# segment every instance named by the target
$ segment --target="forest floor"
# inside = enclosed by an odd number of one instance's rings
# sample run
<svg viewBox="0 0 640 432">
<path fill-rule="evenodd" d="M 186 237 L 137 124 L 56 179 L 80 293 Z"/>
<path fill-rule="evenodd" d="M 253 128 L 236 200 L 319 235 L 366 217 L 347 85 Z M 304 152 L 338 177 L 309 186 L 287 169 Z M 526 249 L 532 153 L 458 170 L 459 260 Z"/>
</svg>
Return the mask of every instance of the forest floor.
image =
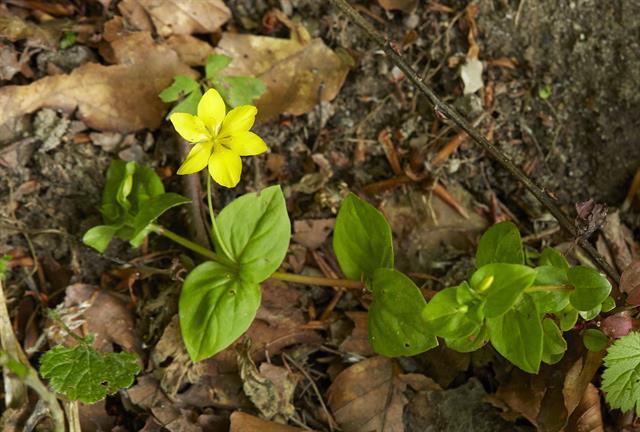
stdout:
<svg viewBox="0 0 640 432">
<path fill-rule="evenodd" d="M 287 38 L 303 28 L 343 62 L 345 73 L 321 68 L 322 54 L 313 52 L 289 65 L 283 60 L 282 75 L 267 77 L 277 90 L 257 105 L 270 115 L 254 128 L 269 145 L 269 153 L 245 161 L 243 179 L 237 189 L 217 189 L 215 200 L 218 210 L 237 196 L 277 183 L 283 186 L 294 234 L 283 268 L 306 274 L 339 273 L 331 248 L 331 231 L 341 199 L 351 190 L 381 209 L 393 228 L 397 267 L 413 276 L 427 295 L 468 278 L 479 234 L 494 222 L 509 219 L 519 226 L 527 247 L 537 250 L 547 245 L 570 251 L 574 242 L 544 207 L 497 163 L 437 112 L 367 36 L 325 0 L 225 0 L 226 12 L 216 0 L 203 1 L 206 18 L 189 9 L 189 2 L 162 0 L 154 10 L 147 1 L 20 0 L 0 3 L 0 255 L 11 256 L 4 286 L 14 330 L 33 364 L 57 340 L 44 311 L 53 307 L 81 322 L 80 330 L 96 334 L 99 349 L 134 351 L 144 366 L 134 385 L 94 405 L 80 406 L 83 431 L 244 431 L 281 432 L 301 430 L 370 432 L 560 430 L 631 430 L 635 418 L 607 408 L 598 391 L 600 358 L 585 354 L 580 338 L 572 334 L 566 359 L 534 376 L 515 369 L 489 347 L 468 355 L 440 347 L 415 357 L 390 359 L 375 355 L 367 339 L 366 310 L 371 301 L 367 293 L 270 281 L 264 284 L 262 305 L 248 335 L 251 347 L 240 343 L 201 363 L 191 363 L 180 338 L 176 308 L 183 272 L 179 249 L 153 235 L 139 250 L 115 240 L 103 255 L 81 244 L 82 234 L 100 222 L 99 206 L 107 168 L 112 159 L 132 160 L 155 168 L 168 190 L 186 194 L 185 185 L 175 173 L 180 163 L 180 142 L 165 118 L 168 107 L 155 96 L 176 75 L 202 73 L 203 59 L 231 33 Z M 604 2 L 549 0 L 412 1 L 381 0 L 358 3 L 358 11 L 389 38 L 438 95 L 455 107 L 574 218 L 577 204 L 591 200 L 609 206 L 604 228 L 591 239 L 620 272 L 636 257 L 640 232 L 640 207 L 629 192 L 640 161 L 640 1 Z M 163 215 L 163 224 L 188 237 L 186 210 Z M 319 72 L 314 93 L 301 94 L 295 87 L 299 74 Z M 30 409 L 17 409 L 4 430 L 17 430 Z M 276 46 L 255 57 L 284 59 Z M 73 34 L 76 39 L 67 49 L 59 46 Z M 223 52 L 242 52 L 243 47 L 226 46 Z M 88 63 L 100 63 L 104 69 L 87 68 Z"/>
</svg>

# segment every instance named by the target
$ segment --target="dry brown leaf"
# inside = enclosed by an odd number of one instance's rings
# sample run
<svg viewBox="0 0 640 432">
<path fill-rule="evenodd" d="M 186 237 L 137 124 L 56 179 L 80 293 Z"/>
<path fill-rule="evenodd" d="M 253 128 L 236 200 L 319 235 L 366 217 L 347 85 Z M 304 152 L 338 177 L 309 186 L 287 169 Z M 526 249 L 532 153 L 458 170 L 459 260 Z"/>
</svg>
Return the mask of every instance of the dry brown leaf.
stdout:
<svg viewBox="0 0 640 432">
<path fill-rule="evenodd" d="M 393 360 L 382 357 L 374 357 L 360 362 L 342 371 L 335 379 L 328 391 L 327 402 L 337 422 L 345 432 L 404 432 L 403 415 L 403 410 L 408 401 L 404 394 L 407 386 L 411 386 L 414 390 L 431 389 L 439 388 L 433 381 L 423 375 L 413 374 L 401 375 L 397 369 Z"/>
<path fill-rule="evenodd" d="M 593 384 L 589 383 L 578 406 L 573 413 L 564 432 L 604 432 L 603 421 L 602 417 L 600 395 L 599 391 Z"/>
<path fill-rule="evenodd" d="M 293 432 L 312 431 L 308 429 L 302 429 L 272 422 L 265 420 L 259 418 L 242 412 L 237 411 L 231 414 L 230 421 L 231 421 L 230 432 L 247 432 L 251 431 L 270 432 Z"/>
<path fill-rule="evenodd" d="M 335 221 L 334 217 L 327 219 L 320 219 L 298 220 L 294 221 L 294 231 L 293 240 L 309 249 L 313 250 L 318 248 L 323 245 L 329 235 L 332 231 Z"/>
<path fill-rule="evenodd" d="M 15 74 L 21 71 L 22 65 L 18 59 L 18 55 L 15 49 L 10 45 L 0 45 L 0 80 L 11 80 Z"/>
<path fill-rule="evenodd" d="M 74 330 L 82 336 L 95 335 L 94 345 L 96 349 L 108 351 L 112 350 L 112 343 L 119 345 L 127 351 L 136 353 L 142 357 L 141 343 L 135 332 L 135 324 L 133 314 L 125 302 L 113 292 L 102 290 L 95 286 L 83 284 L 75 284 L 67 287 L 65 296 L 63 316 L 72 317 L 80 326 Z"/>
<path fill-rule="evenodd" d="M 214 52 L 214 48 L 208 43 L 202 40 L 189 35 L 173 35 L 166 40 L 167 45 L 175 51 L 183 62 L 191 66 L 201 66 L 205 64 L 208 56 Z"/>
<path fill-rule="evenodd" d="M 364 357 L 369 357 L 375 354 L 369 342 L 368 335 L 368 316 L 367 312 L 351 311 L 346 312 L 347 317 L 353 321 L 354 327 L 350 335 L 340 344 L 339 349 L 343 352 L 353 353 L 358 354 Z"/>
<path fill-rule="evenodd" d="M 640 259 L 630 264 L 622 273 L 620 281 L 620 290 L 628 295 L 627 300 L 628 304 L 636 305 L 640 304 Z"/>
<path fill-rule="evenodd" d="M 348 67 L 337 54 L 327 47 L 321 39 L 314 39 L 305 44 L 293 39 L 284 39 L 233 33 L 224 33 L 216 51 L 231 57 L 234 61 L 223 71 L 223 75 L 247 75 L 256 77 L 263 81 L 268 89 L 256 103 L 259 110 L 259 118 L 264 121 L 271 119 L 282 113 L 298 115 L 310 112 L 319 101 L 331 101 L 336 97 L 347 75 Z"/>
<path fill-rule="evenodd" d="M 194 71 L 180 61 L 177 54 L 166 46 L 155 44 L 148 33 L 136 33 L 118 40 L 114 48 L 117 59 L 127 63 L 113 66 L 104 66 L 96 64 L 86 64 L 74 70 L 71 74 L 46 77 L 26 86 L 6 86 L 0 90 L 0 125 L 14 118 L 37 110 L 44 107 L 56 108 L 68 111 L 78 110 L 78 116 L 88 126 L 95 129 L 131 132 L 145 128 L 158 128 L 168 107 L 158 97 L 158 93 L 170 84 L 175 75 L 187 75 L 194 76 Z"/>
<path fill-rule="evenodd" d="M 125 1 L 125 5 L 120 8 L 121 13 L 132 23 L 146 24 L 141 14 L 140 7 L 147 13 L 159 34 L 166 37 L 175 34 L 211 33 L 217 30 L 230 19 L 231 13 L 222 0 L 135 0 L 131 1 Z"/>
<path fill-rule="evenodd" d="M 403 12 L 408 13 L 412 12 L 416 8 L 418 1 L 416 0 L 378 0 L 379 5 L 387 10 L 399 10 Z"/>
<path fill-rule="evenodd" d="M 138 0 L 122 0 L 117 4 L 118 9 L 129 25 L 136 29 L 143 31 L 153 31 L 153 24 L 150 17 L 143 6 L 142 6 Z"/>
<path fill-rule="evenodd" d="M 40 26 L 25 20 L 13 14 L 7 9 L 5 5 L 0 4 L 0 39 L 5 39 L 13 42 L 21 40 L 25 40 L 27 45 L 37 47 L 55 49 L 58 45 L 58 41 L 62 33 L 60 29 L 53 28 L 52 26 Z"/>
</svg>

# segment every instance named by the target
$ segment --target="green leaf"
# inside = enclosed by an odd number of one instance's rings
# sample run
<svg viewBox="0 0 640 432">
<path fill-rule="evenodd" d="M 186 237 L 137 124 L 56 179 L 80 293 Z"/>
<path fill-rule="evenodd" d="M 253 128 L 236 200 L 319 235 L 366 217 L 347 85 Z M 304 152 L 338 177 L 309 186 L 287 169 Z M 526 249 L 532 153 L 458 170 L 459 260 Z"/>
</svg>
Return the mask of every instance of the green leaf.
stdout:
<svg viewBox="0 0 640 432">
<path fill-rule="evenodd" d="M 179 303 L 179 313 L 182 336 L 186 347 L 192 361 L 196 362 L 212 356 L 223 350 L 229 346 L 248 329 L 254 319 L 261 300 L 260 286 L 256 283 L 246 281 L 234 274 L 226 267 L 218 263 L 210 261 L 199 265 L 188 275 L 184 282 Z"/>
<path fill-rule="evenodd" d="M 149 199 L 144 207 L 137 214 L 134 221 L 134 237 L 139 235 L 142 232 L 159 217 L 168 210 L 174 207 L 191 202 L 190 199 L 175 193 L 165 193 L 163 194 L 154 196 Z"/>
<path fill-rule="evenodd" d="M 214 87 L 221 95 L 227 104 L 232 108 L 242 105 L 247 105 L 252 104 L 254 100 L 259 98 L 266 90 L 266 85 L 260 80 L 256 78 L 247 76 L 227 76 L 220 77 L 212 82 Z"/>
<path fill-rule="evenodd" d="M 177 104 L 176 104 L 168 114 L 169 116 L 174 113 L 188 113 L 194 115 L 197 113 L 197 108 L 198 104 L 202 97 L 202 91 L 198 88 L 189 94 Z"/>
<path fill-rule="evenodd" d="M 179 75 L 174 77 L 174 80 L 172 84 L 159 93 L 159 97 L 163 102 L 168 103 L 173 102 L 187 95 L 200 89 L 199 83 L 191 77 Z"/>
<path fill-rule="evenodd" d="M 586 321 L 588 321 L 592 320 L 597 317 L 600 313 L 602 309 L 602 306 L 603 305 L 599 304 L 592 309 L 588 311 L 579 311 L 579 315 Z"/>
<path fill-rule="evenodd" d="M 569 269 L 567 272 L 569 283 L 575 287 L 575 291 L 570 296 L 570 302 L 578 311 L 588 311 L 594 308 L 605 300 L 611 291 L 611 285 L 605 276 L 591 268 L 583 266 L 577 266 Z"/>
<path fill-rule="evenodd" d="M 111 225 L 98 225 L 88 230 L 84 235 L 82 239 L 83 243 L 93 248 L 103 254 L 116 233 L 120 228 L 119 226 Z"/>
<path fill-rule="evenodd" d="M 487 230 L 481 237 L 476 255 L 476 267 L 479 268 L 491 263 L 499 263 L 524 264 L 524 254 L 520 234 L 516 226 L 512 222 L 506 221 L 494 225 Z"/>
<path fill-rule="evenodd" d="M 390 227 L 383 215 L 371 205 L 351 193 L 343 201 L 336 220 L 334 231 L 333 246 L 340 268 L 347 278 L 354 280 L 360 280 L 362 276 L 371 277 L 377 268 L 393 268 L 394 260 L 392 234 Z"/>
<path fill-rule="evenodd" d="M 422 294 L 412 281 L 403 274 L 392 269 L 381 268 L 375 271 L 369 287 L 373 294 L 373 300 L 368 312 L 369 341 L 376 352 L 387 357 L 410 356 L 421 353 L 438 345 L 436 337 L 426 332 L 420 313 L 426 303 Z"/>
<path fill-rule="evenodd" d="M 212 54 L 207 57 L 205 65 L 205 75 L 207 79 L 211 79 L 217 76 L 219 72 L 226 68 L 232 61 L 231 57 L 225 55 L 219 54 Z"/>
<path fill-rule="evenodd" d="M 240 275 L 244 280 L 254 282 L 262 282 L 278 269 L 285 257 L 287 252 L 291 234 L 291 228 L 284 197 L 279 186 L 272 186 L 262 190 L 259 194 L 249 193 L 237 198 L 222 210 L 217 218 L 217 222 L 223 242 L 229 247 L 232 260 L 240 265 Z"/>
<path fill-rule="evenodd" d="M 574 308 L 570 305 L 567 305 L 563 310 L 555 314 L 559 318 L 560 322 L 560 329 L 563 331 L 568 331 L 572 329 L 576 324 L 579 316 L 579 312 Z"/>
<path fill-rule="evenodd" d="M 555 249 L 549 247 L 545 247 L 541 253 L 539 262 L 540 266 L 551 266 L 555 267 L 559 269 L 568 270 L 569 268 L 569 264 L 564 255 Z"/>
<path fill-rule="evenodd" d="M 482 326 L 482 310 L 483 304 L 479 302 L 475 304 L 464 304 L 459 301 L 458 291 L 468 288 L 467 282 L 463 282 L 459 287 L 450 287 L 438 292 L 427 304 L 422 311 L 422 318 L 424 319 L 426 329 L 431 333 L 444 338 L 451 339 L 463 338 L 473 334 Z"/>
<path fill-rule="evenodd" d="M 563 310 L 569 303 L 570 291 L 550 290 L 548 291 L 541 291 L 528 293 L 536 304 L 540 313 L 554 313 Z M 568 279 L 566 274 L 566 270 L 549 265 L 544 265 L 536 268 L 536 278 L 533 285 L 563 285 L 568 284 Z"/>
<path fill-rule="evenodd" d="M 605 370 L 602 376 L 602 381 L 601 388 L 605 395 L 605 399 L 611 407 L 621 409 L 624 413 L 635 407 L 636 414 L 640 416 L 640 333 L 633 332 L 617 340 L 609 347 L 608 352 L 604 359 Z"/>
<path fill-rule="evenodd" d="M 504 313 L 514 305 L 525 289 L 532 285 L 536 276 L 536 271 L 529 267 L 518 264 L 494 263 L 485 265 L 474 272 L 470 279 L 471 286 L 478 291 L 486 295 L 486 300 L 484 308 L 484 313 L 487 318 L 494 318 Z"/>
<path fill-rule="evenodd" d="M 542 323 L 543 333 L 544 333 L 542 357 L 542 361 L 548 364 L 555 364 L 563 357 L 564 353 L 567 349 L 567 343 L 556 323 L 551 319 L 545 318 Z"/>
<path fill-rule="evenodd" d="M 2 255 L 4 256 L 0 256 L 0 281 L 4 280 L 9 270 L 9 264 L 12 259 L 12 255 Z"/>
<path fill-rule="evenodd" d="M 583 332 L 582 337 L 584 345 L 589 351 L 598 352 L 603 351 L 608 346 L 609 339 L 601 330 L 590 328 L 592 329 L 587 329 Z"/>
<path fill-rule="evenodd" d="M 486 325 L 483 325 L 470 335 L 464 337 L 452 339 L 445 339 L 445 343 L 449 348 L 459 352 L 465 353 L 475 351 L 479 349 L 487 343 L 489 339 L 488 330 Z"/>
<path fill-rule="evenodd" d="M 543 330 L 539 315 L 534 302 L 528 295 L 523 295 L 519 303 L 502 315 L 495 318 L 487 319 L 490 340 L 495 349 L 510 362 L 526 372 L 536 374 L 539 369 L 542 358 L 543 344 Z"/>
<path fill-rule="evenodd" d="M 74 347 L 70 348 L 59 345 L 45 353 L 40 360 L 40 372 L 43 377 L 50 380 L 50 386 L 57 392 L 65 395 L 72 400 L 78 400 L 84 403 L 94 403 L 100 400 L 122 388 L 127 388 L 132 385 L 136 375 L 141 371 L 134 355 L 126 352 L 113 353 L 102 353 L 95 350 L 87 343 L 81 343 Z"/>
<path fill-rule="evenodd" d="M 608 296 L 603 302 L 601 306 L 601 311 L 605 313 L 609 312 L 615 308 L 616 307 L 616 303 L 614 298 L 610 296 Z"/>
<path fill-rule="evenodd" d="M 63 34 L 61 39 L 59 43 L 60 48 L 64 50 L 72 46 L 76 43 L 77 39 L 77 35 L 75 32 L 69 31 L 65 31 Z"/>
</svg>

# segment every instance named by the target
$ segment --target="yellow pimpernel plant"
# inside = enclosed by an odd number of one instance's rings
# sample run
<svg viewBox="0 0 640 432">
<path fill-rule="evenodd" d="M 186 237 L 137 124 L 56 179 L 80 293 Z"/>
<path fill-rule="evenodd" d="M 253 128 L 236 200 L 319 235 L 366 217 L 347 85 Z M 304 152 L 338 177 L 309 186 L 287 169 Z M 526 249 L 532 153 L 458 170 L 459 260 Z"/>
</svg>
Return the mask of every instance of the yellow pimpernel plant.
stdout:
<svg viewBox="0 0 640 432">
<path fill-rule="evenodd" d="M 187 141 L 194 144 L 188 155 L 178 171 L 180 175 L 196 173 L 208 166 L 209 173 L 215 182 L 228 188 L 236 187 L 241 177 L 242 167 L 241 156 L 248 156 L 257 155 L 266 151 L 267 147 L 264 141 L 256 134 L 250 131 L 253 125 L 257 111 L 257 107 L 250 105 L 244 105 L 234 108 L 227 113 L 225 104 L 220 94 L 214 89 L 209 89 L 202 97 L 197 107 L 197 115 L 185 113 L 175 113 L 170 116 L 170 120 L 178 133 Z"/>
</svg>

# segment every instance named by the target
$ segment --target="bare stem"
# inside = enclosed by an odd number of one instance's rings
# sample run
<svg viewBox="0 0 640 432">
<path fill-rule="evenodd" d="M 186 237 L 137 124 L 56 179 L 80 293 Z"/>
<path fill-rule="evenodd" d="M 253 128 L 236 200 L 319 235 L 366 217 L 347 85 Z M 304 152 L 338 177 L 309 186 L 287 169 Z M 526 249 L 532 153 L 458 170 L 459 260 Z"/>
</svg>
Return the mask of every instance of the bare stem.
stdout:
<svg viewBox="0 0 640 432">
<path fill-rule="evenodd" d="M 435 93 L 393 47 L 390 41 L 367 21 L 345 0 L 329 0 L 355 24 L 362 29 L 367 36 L 378 44 L 389 58 L 391 62 L 401 70 L 404 74 L 430 101 L 436 112 L 447 117 L 457 126 L 464 131 L 512 175 L 519 180 L 558 221 L 560 225 L 574 238 L 578 237 L 576 228 L 569 218 L 550 195 L 537 185 L 513 163 L 511 159 L 498 148 L 491 143 L 459 113 L 451 106 L 440 99 Z M 579 243 L 601 269 L 611 277 L 615 282 L 619 284 L 619 274 L 597 251 L 586 239 L 580 238 Z"/>
<path fill-rule="evenodd" d="M 300 275 L 283 272 L 275 272 L 269 277 L 271 278 L 293 283 L 337 287 L 341 287 L 353 289 L 360 289 L 364 288 L 364 284 L 360 281 L 332 278 L 319 277 Z M 153 225 L 152 230 L 158 234 L 162 235 L 182 246 L 206 258 L 236 269 L 239 268 L 237 264 L 232 262 L 228 259 L 181 236 L 159 225 Z"/>
</svg>

